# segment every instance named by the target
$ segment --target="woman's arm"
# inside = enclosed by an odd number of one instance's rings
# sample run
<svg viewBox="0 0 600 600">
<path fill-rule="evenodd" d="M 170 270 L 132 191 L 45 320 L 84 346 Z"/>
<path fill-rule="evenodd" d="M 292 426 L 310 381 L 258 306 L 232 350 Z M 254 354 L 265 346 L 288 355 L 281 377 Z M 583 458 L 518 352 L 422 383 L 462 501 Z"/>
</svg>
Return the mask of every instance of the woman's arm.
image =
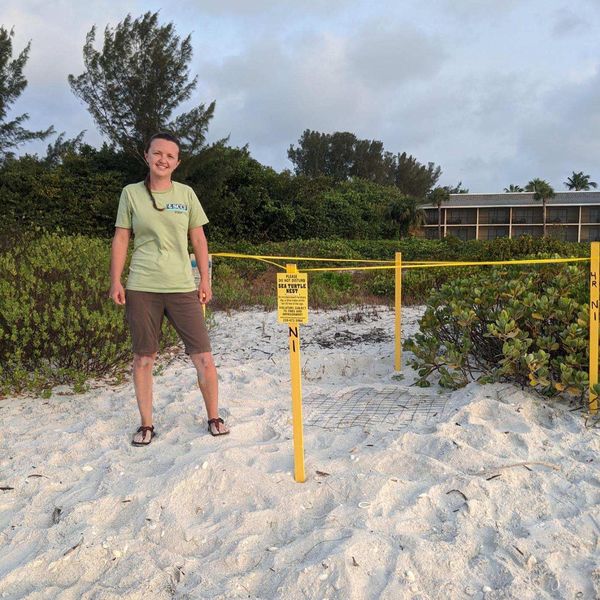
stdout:
<svg viewBox="0 0 600 600">
<path fill-rule="evenodd" d="M 111 258 L 110 275 L 111 283 L 109 296 L 117 305 L 121 305 L 125 304 L 125 291 L 121 282 L 121 278 L 126 259 L 129 242 L 131 235 L 131 230 L 126 228 L 116 227 L 111 249 Z"/>
<path fill-rule="evenodd" d="M 202 226 L 190 229 L 188 233 L 199 270 L 201 279 L 199 291 L 199 298 L 202 303 L 208 303 L 212 297 L 212 292 L 209 279 L 208 260 L 208 243 Z"/>
</svg>

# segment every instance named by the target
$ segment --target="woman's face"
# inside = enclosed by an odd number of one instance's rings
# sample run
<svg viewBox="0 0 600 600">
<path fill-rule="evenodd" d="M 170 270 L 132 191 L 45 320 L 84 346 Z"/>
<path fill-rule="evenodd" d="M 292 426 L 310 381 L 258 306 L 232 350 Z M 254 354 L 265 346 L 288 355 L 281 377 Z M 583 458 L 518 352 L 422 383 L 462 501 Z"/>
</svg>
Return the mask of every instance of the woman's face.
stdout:
<svg viewBox="0 0 600 600">
<path fill-rule="evenodd" d="M 151 142 L 148 152 L 145 153 L 145 158 L 150 169 L 151 175 L 157 178 L 170 178 L 173 172 L 180 163 L 178 146 L 174 142 L 162 139 L 156 139 Z"/>
</svg>

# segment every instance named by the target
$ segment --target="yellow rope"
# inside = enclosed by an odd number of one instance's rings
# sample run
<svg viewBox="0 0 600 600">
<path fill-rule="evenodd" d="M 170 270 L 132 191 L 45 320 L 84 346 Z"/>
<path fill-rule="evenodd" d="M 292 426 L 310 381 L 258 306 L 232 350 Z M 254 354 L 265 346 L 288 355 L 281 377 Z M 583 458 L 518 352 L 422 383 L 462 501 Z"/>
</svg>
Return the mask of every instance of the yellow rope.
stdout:
<svg viewBox="0 0 600 600">
<path fill-rule="evenodd" d="M 401 269 L 408 269 L 451 267 L 480 266 L 503 265 L 547 264 L 589 261 L 589 258 L 567 258 L 565 259 L 539 259 L 525 260 L 505 261 L 465 262 L 430 263 L 412 264 L 408 264 L 402 263 Z M 347 271 L 374 270 L 393 269 L 393 266 L 374 266 L 372 267 L 338 267 L 302 269 L 301 272 L 334 271 Z"/>
<path fill-rule="evenodd" d="M 302 269 L 302 272 L 350 271 L 371 270 L 383 270 L 396 268 L 394 261 L 389 261 L 365 259 L 324 258 L 306 257 L 278 256 L 246 255 L 242 253 L 212 253 L 213 257 L 220 257 L 258 260 L 275 266 L 281 269 L 285 270 L 284 266 L 269 259 L 293 261 L 345 262 L 364 263 L 375 263 L 379 266 L 328 267 Z M 574 258 L 536 259 L 524 259 L 496 261 L 403 261 L 401 269 L 479 266 L 508 265 L 543 264 L 555 264 L 573 262 L 589 262 L 590 258 Z"/>
<path fill-rule="evenodd" d="M 254 259 L 263 262 L 273 265 L 285 271 L 286 269 L 285 265 L 281 265 L 273 261 L 262 258 L 254 257 Z"/>
<path fill-rule="evenodd" d="M 308 261 L 331 262 L 349 262 L 366 263 L 389 264 L 394 264 L 394 261 L 386 260 L 358 259 L 332 258 L 299 257 L 287 256 L 252 255 L 248 255 L 236 253 L 230 253 L 222 252 L 220 253 L 211 253 L 212 256 L 233 258 L 256 259 L 269 259 L 295 261 Z"/>
<path fill-rule="evenodd" d="M 589 262 L 590 258 L 578 258 L 574 257 L 572 258 L 540 259 L 524 259 L 497 261 L 483 261 L 479 262 L 475 261 L 465 261 L 461 262 L 457 261 L 449 261 L 444 263 L 413 265 L 407 265 L 406 268 L 429 268 L 433 267 L 464 266 L 505 265 L 545 264 L 556 264 L 572 262 Z"/>
</svg>

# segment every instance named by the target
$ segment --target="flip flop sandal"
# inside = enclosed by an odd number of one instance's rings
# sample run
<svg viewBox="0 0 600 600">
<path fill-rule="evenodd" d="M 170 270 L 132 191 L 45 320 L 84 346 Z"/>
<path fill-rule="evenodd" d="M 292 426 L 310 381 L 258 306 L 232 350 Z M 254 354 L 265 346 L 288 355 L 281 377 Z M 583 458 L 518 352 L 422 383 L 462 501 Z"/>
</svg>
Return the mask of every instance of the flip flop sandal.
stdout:
<svg viewBox="0 0 600 600">
<path fill-rule="evenodd" d="M 229 431 L 221 432 L 218 431 L 218 423 L 224 424 L 224 420 L 223 419 L 219 417 L 220 418 L 210 419 L 208 421 L 208 430 L 211 434 L 212 436 L 216 436 L 225 435 L 230 433 Z M 215 425 L 215 427 L 217 431 L 215 434 L 212 430 L 211 425 Z"/>
<path fill-rule="evenodd" d="M 156 435 L 154 431 L 154 426 L 143 426 L 139 427 L 136 433 L 142 432 L 144 438 L 147 431 L 148 431 L 152 432 L 149 440 L 145 442 L 137 442 L 132 440 L 132 442 L 131 442 L 133 446 L 145 446 L 150 444 L 153 438 Z"/>
</svg>

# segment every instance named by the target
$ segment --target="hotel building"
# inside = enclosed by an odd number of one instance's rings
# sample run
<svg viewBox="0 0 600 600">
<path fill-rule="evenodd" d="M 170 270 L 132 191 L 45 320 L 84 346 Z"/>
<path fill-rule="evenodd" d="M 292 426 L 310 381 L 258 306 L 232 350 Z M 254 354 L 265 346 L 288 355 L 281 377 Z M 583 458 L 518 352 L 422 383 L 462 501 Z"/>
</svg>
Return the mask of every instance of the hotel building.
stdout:
<svg viewBox="0 0 600 600">
<path fill-rule="evenodd" d="M 500 237 L 518 237 L 524 235 L 539 237 L 543 236 L 543 201 L 535 201 L 533 193 L 524 193 L 464 194 L 451 194 L 449 202 L 444 202 L 441 207 L 441 229 L 442 237 L 451 235 L 464 240 L 476 239 L 488 240 Z M 600 191 L 570 191 L 556 193 L 555 197 L 547 201 L 547 235 L 566 241 L 592 242 L 600 240 Z M 438 239 L 438 207 L 428 204 L 423 206 L 426 216 L 426 223 L 421 232 L 424 237 L 431 239 Z"/>
</svg>

